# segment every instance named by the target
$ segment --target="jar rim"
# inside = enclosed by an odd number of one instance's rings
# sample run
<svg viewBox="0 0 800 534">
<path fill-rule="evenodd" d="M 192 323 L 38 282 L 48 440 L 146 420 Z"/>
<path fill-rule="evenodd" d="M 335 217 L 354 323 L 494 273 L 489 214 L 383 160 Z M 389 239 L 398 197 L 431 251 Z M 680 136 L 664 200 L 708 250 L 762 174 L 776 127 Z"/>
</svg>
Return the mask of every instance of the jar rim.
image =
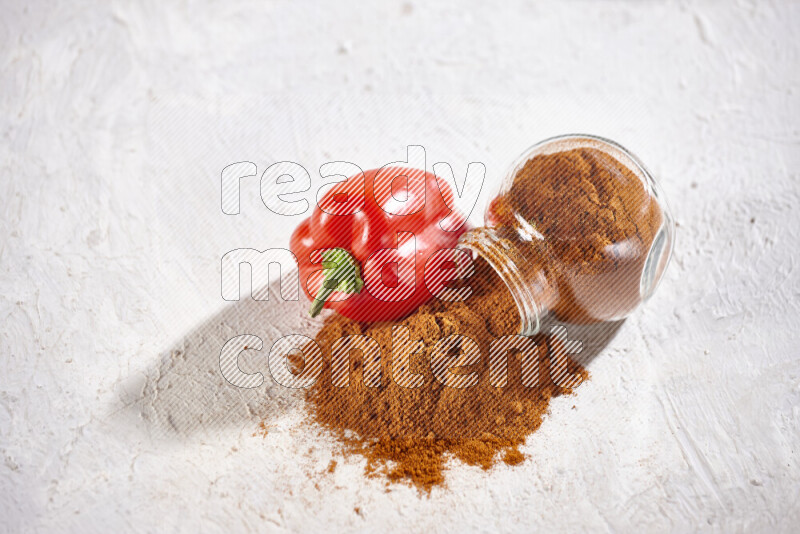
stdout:
<svg viewBox="0 0 800 534">
<path fill-rule="evenodd" d="M 503 282 L 515 302 L 520 322 L 520 335 L 531 336 L 539 332 L 541 324 L 541 316 L 544 311 L 534 297 L 527 288 L 522 270 L 503 249 L 502 241 L 493 228 L 485 227 L 479 227 L 468 231 L 462 235 L 456 247 L 469 250 L 485 260 Z"/>
</svg>

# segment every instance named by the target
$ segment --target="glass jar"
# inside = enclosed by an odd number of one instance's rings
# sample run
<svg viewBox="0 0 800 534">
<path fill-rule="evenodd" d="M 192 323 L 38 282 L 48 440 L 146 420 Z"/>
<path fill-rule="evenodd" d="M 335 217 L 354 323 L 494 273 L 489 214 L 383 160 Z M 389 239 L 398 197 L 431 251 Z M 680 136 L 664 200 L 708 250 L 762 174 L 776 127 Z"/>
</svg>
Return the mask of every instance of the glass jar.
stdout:
<svg viewBox="0 0 800 534">
<path fill-rule="evenodd" d="M 539 331 L 542 317 L 549 311 L 563 321 L 585 323 L 621 320 L 652 295 L 662 277 L 671 255 L 674 237 L 674 222 L 657 182 L 635 156 L 613 141 L 590 135 L 566 135 L 547 139 L 526 150 L 511 166 L 501 183 L 499 191 L 486 210 L 485 226 L 468 231 L 460 238 L 459 247 L 471 250 L 486 260 L 506 284 L 518 308 L 521 334 L 532 335 Z"/>
</svg>

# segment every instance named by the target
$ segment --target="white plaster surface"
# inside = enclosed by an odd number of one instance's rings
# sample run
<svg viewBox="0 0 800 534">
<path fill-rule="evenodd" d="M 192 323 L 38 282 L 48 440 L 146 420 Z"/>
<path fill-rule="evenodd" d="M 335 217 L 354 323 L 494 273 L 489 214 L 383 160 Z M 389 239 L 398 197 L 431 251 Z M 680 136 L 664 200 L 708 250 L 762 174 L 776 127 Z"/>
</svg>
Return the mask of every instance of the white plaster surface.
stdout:
<svg viewBox="0 0 800 534">
<path fill-rule="evenodd" d="M 385 2 L 105 1 L 3 2 L 0 37 L 0 531 L 144 531 L 555 531 L 792 532 L 800 525 L 800 388 L 798 234 L 800 199 L 800 2 L 738 1 Z M 524 148 L 549 135 L 581 131 L 608 136 L 635 151 L 659 177 L 679 223 L 673 262 L 655 298 L 626 322 L 590 365 L 592 378 L 571 397 L 557 399 L 545 424 L 523 447 L 531 458 L 516 468 L 501 466 L 487 472 L 454 463 L 444 487 L 422 497 L 412 488 L 362 478 L 363 460 L 339 457 L 337 442 L 302 425 L 302 400 L 270 382 L 255 390 L 234 389 L 219 376 L 218 352 L 226 339 L 245 332 L 263 337 L 266 348 L 280 333 L 314 332 L 299 303 L 224 302 L 220 296 L 220 257 L 230 249 L 284 247 L 299 218 L 274 216 L 260 201 L 257 177 L 243 181 L 240 216 L 225 216 L 220 209 L 220 171 L 232 162 L 252 160 L 261 174 L 274 161 L 295 160 L 312 172 L 312 203 L 322 162 L 346 159 L 367 168 L 402 159 L 408 144 L 425 145 L 429 164 L 446 160 L 461 177 L 470 161 L 484 162 L 491 183 Z M 249 352 L 241 366 L 266 372 L 264 353 Z M 270 423 L 267 436 L 252 436 L 262 417 Z M 331 457 L 340 461 L 334 474 L 325 473 Z"/>
</svg>

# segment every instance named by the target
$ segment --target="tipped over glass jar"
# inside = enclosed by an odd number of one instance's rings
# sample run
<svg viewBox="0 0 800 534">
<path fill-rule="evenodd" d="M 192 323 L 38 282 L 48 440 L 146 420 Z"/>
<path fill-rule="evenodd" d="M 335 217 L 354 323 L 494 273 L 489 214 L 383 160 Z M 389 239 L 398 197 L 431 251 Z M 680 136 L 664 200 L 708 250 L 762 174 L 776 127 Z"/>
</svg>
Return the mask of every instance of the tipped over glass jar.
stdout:
<svg viewBox="0 0 800 534">
<path fill-rule="evenodd" d="M 505 282 L 518 308 L 521 335 L 532 335 L 539 331 L 542 317 L 549 311 L 561 320 L 577 323 L 613 321 L 625 318 L 652 295 L 663 275 L 670 258 L 674 239 L 674 222 L 656 181 L 635 156 L 613 141 L 590 135 L 566 135 L 548 139 L 529 148 L 512 164 L 485 213 L 485 226 L 468 231 L 459 239 L 459 246 L 471 250 L 484 258 Z"/>
</svg>

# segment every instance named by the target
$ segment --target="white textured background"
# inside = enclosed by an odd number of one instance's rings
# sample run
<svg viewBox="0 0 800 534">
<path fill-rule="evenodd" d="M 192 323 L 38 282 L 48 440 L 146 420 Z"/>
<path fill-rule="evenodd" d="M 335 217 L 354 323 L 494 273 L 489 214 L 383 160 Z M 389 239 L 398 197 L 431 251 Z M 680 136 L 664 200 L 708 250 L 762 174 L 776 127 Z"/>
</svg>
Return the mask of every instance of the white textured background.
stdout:
<svg viewBox="0 0 800 534">
<path fill-rule="evenodd" d="M 9 531 L 243 531 L 514 530 L 790 532 L 800 524 L 800 387 L 798 236 L 800 197 L 800 3 L 763 0 L 686 2 L 628 1 L 490 2 L 329 2 L 53 2 L 3 2 L 0 40 L 0 524 Z M 302 427 L 299 399 L 271 386 L 244 392 L 223 383 L 216 361 L 224 339 L 248 332 L 270 341 L 280 332 L 314 331 L 297 304 L 221 301 L 219 259 L 230 248 L 285 246 L 297 219 L 272 216 L 258 198 L 258 179 L 243 182 L 241 216 L 222 215 L 218 174 L 226 164 L 249 159 L 262 171 L 274 161 L 293 160 L 315 173 L 323 161 L 350 160 L 368 168 L 404 158 L 407 144 L 425 145 L 429 164 L 447 160 L 462 177 L 469 161 L 483 161 L 492 182 L 525 147 L 549 135 L 578 131 L 609 136 L 634 150 L 659 178 L 679 222 L 674 260 L 655 298 L 624 324 L 591 365 L 592 378 L 574 397 L 555 400 L 550 417 L 524 448 L 531 458 L 519 467 L 482 470 L 454 464 L 447 485 L 425 498 L 408 488 L 362 478 L 362 460 L 341 460 L 335 474 L 324 473 L 337 443 Z M 254 352 L 243 366 L 264 371 L 264 356 Z M 271 425 L 267 437 L 252 435 L 262 416 Z"/>
</svg>

